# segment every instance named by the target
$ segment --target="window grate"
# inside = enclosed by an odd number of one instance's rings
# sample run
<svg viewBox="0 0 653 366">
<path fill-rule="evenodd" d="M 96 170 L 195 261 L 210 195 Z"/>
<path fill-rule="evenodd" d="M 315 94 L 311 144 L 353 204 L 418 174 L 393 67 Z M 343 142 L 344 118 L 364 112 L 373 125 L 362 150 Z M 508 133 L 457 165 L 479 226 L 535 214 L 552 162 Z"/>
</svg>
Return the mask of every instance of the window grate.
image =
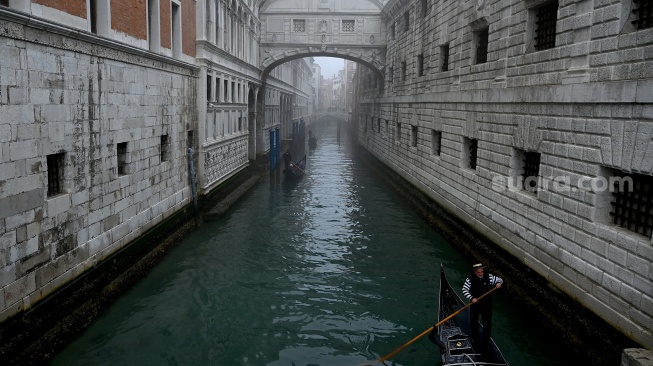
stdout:
<svg viewBox="0 0 653 366">
<path fill-rule="evenodd" d="M 619 178 L 631 178 L 629 179 L 615 179 L 612 194 L 613 195 L 611 216 L 614 224 L 626 228 L 631 231 L 638 233 L 650 238 L 653 232 L 653 176 L 649 176 L 638 174 L 627 175 L 629 176 L 620 175 Z M 620 183 L 624 184 L 620 187 Z"/>
<path fill-rule="evenodd" d="M 474 139 L 470 140 L 469 150 L 470 154 L 469 158 L 470 168 L 472 169 L 476 169 L 477 163 L 478 140 Z"/>
<path fill-rule="evenodd" d="M 422 8 L 422 13 L 424 18 L 426 18 L 428 14 L 428 0 L 422 0 L 422 4 L 421 2 Z"/>
<path fill-rule="evenodd" d="M 535 10 L 537 19 L 535 23 L 536 27 L 535 40 L 535 49 L 538 50 L 550 49 L 555 47 L 556 29 L 558 2 L 554 2 L 548 3 L 540 7 Z"/>
<path fill-rule="evenodd" d="M 445 45 L 441 46 L 441 56 L 442 62 L 441 67 L 442 71 L 448 71 L 449 61 L 449 56 L 450 50 L 449 43 Z"/>
<path fill-rule="evenodd" d="M 485 28 L 477 33 L 478 37 L 478 40 L 476 56 L 476 64 L 481 64 L 487 62 L 488 45 L 489 39 L 489 28 Z"/>
<path fill-rule="evenodd" d="M 296 33 L 304 33 L 306 30 L 306 20 L 304 19 L 297 19 L 293 20 L 293 31 Z"/>
<path fill-rule="evenodd" d="M 342 32 L 348 33 L 352 33 L 355 32 L 355 20 L 343 20 L 342 23 Z"/>
<path fill-rule="evenodd" d="M 420 54 L 417 56 L 417 60 L 418 76 L 420 76 L 420 77 L 424 75 L 424 59 L 422 54 Z"/>
<path fill-rule="evenodd" d="M 536 152 L 524 152 L 523 167 L 523 172 L 522 176 L 524 183 L 524 189 L 531 192 L 536 193 L 537 191 L 539 178 L 539 169 L 541 157 L 541 154 Z"/>
<path fill-rule="evenodd" d="M 638 29 L 643 29 L 653 27 L 653 0 L 633 0 L 636 5 L 637 3 L 638 8 L 633 10 L 634 13 L 637 14 L 637 19 L 631 22 L 636 25 Z"/>
<path fill-rule="evenodd" d="M 48 187 L 47 196 L 50 197 L 59 194 L 63 193 L 64 162 L 64 153 L 59 153 L 57 154 L 47 155 L 46 159 L 47 165 L 47 171 Z"/>
<path fill-rule="evenodd" d="M 402 81 L 406 81 L 407 79 L 407 65 L 405 61 L 401 64 Z"/>
</svg>

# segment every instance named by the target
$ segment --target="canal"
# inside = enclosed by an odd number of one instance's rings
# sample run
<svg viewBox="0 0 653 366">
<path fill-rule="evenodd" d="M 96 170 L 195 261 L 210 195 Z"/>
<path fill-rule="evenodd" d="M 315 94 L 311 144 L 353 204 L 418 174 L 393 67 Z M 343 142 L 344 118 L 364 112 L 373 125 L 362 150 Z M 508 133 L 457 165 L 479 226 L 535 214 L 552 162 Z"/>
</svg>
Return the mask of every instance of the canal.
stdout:
<svg viewBox="0 0 653 366">
<path fill-rule="evenodd" d="M 319 139 L 317 149 L 308 152 L 306 178 L 294 183 L 285 182 L 278 174 L 264 178 L 219 220 L 205 223 L 188 237 L 143 279 L 118 300 L 81 335 L 52 360 L 52 365 L 322 365 L 362 365 L 389 353 L 437 322 L 439 272 L 441 263 L 455 287 L 460 288 L 473 259 L 466 258 L 438 234 L 364 163 L 356 158 L 353 147 L 337 141 L 335 129 L 324 129 L 316 133 Z M 500 292 L 495 295 L 494 320 L 494 337 L 511 366 L 563 365 L 564 361 L 552 341 L 548 339 L 506 294 Z M 395 356 L 386 365 L 439 365 L 439 350 L 425 336 Z"/>
</svg>

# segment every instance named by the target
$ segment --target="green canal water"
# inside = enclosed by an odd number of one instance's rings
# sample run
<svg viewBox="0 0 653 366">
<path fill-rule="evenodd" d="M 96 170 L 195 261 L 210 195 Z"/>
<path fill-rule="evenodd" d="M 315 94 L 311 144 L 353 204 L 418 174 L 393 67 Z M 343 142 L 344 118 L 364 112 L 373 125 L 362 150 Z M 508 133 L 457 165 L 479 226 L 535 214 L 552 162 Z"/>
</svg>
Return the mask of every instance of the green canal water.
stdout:
<svg viewBox="0 0 653 366">
<path fill-rule="evenodd" d="M 312 365 L 364 365 L 391 352 L 437 322 L 439 270 L 443 264 L 451 282 L 460 288 L 473 258 L 466 258 L 415 213 L 361 161 L 357 161 L 352 148 L 337 141 L 335 131 L 322 131 L 317 149 L 308 152 L 307 175 L 303 180 L 290 184 L 277 174 L 263 179 L 218 221 L 206 222 L 179 245 L 146 277 L 119 299 L 78 338 L 53 359 L 52 365 Z M 541 336 L 530 320 L 505 294 L 496 293 L 493 336 L 511 366 L 564 365 L 564 358 L 555 352 L 555 344 Z M 385 365 L 440 365 L 439 351 L 425 336 L 394 357 Z"/>
</svg>

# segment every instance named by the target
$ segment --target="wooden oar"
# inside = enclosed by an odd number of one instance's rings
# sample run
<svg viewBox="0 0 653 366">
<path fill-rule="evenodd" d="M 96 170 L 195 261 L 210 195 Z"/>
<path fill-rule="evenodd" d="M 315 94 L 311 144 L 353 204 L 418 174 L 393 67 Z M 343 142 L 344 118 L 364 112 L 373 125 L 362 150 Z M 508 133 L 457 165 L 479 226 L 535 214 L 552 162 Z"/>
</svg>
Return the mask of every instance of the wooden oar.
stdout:
<svg viewBox="0 0 653 366">
<path fill-rule="evenodd" d="M 411 344 L 417 340 L 430 332 L 435 328 L 452 318 L 467 308 L 474 304 L 470 302 L 466 305 L 437 323 L 420 334 L 408 342 L 394 350 L 390 353 L 378 359 L 377 362 L 383 362 L 389 359 Z M 477 301 L 488 295 L 497 289 L 496 286 L 489 291 L 482 295 L 477 298 Z"/>
</svg>

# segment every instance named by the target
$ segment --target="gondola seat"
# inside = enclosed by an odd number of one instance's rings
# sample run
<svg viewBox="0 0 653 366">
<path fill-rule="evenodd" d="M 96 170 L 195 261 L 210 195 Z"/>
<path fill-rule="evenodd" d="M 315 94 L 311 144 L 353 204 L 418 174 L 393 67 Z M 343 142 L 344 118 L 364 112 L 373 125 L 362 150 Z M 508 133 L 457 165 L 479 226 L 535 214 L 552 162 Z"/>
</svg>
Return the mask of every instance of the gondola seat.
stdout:
<svg viewBox="0 0 653 366">
<path fill-rule="evenodd" d="M 474 354 L 472 347 L 471 342 L 468 336 L 464 334 L 457 334 L 448 338 L 447 342 L 450 355 L 453 356 L 458 356 L 466 354 Z"/>
</svg>

